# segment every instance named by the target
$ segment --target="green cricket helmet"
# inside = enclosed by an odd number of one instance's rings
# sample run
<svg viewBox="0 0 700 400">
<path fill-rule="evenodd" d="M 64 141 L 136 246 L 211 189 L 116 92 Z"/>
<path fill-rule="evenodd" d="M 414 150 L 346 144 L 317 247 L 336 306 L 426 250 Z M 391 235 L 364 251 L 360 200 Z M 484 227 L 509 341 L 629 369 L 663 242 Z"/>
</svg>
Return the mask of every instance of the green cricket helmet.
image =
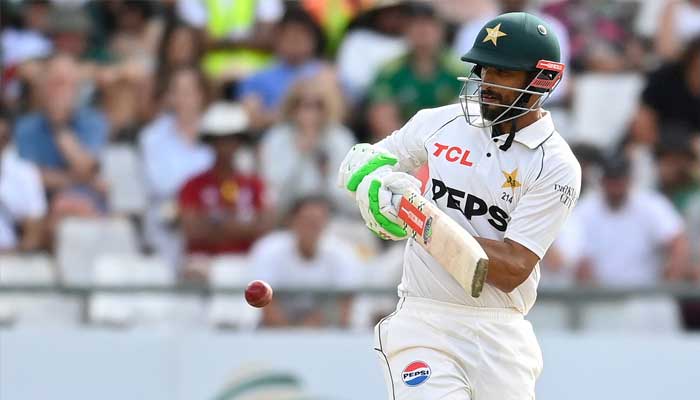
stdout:
<svg viewBox="0 0 700 400">
<path fill-rule="evenodd" d="M 460 101 L 468 123 L 480 127 L 488 127 L 517 118 L 540 107 L 549 97 L 560 81 L 565 67 L 560 61 L 560 50 L 558 40 L 547 23 L 534 15 L 522 12 L 503 14 L 486 23 L 477 36 L 472 47 L 460 60 L 474 64 L 470 76 L 458 78 L 464 83 L 460 96 Z M 528 84 L 523 88 L 512 87 L 483 82 L 481 78 L 482 67 L 492 67 L 505 70 L 526 71 L 531 73 Z M 520 95 L 510 104 L 501 104 L 483 101 L 481 95 L 482 86 L 491 86 L 516 91 Z M 491 121 L 485 120 L 479 112 L 484 104 L 503 108 L 503 112 Z M 538 96 L 538 100 L 530 107 L 526 105 L 533 95 Z"/>
</svg>

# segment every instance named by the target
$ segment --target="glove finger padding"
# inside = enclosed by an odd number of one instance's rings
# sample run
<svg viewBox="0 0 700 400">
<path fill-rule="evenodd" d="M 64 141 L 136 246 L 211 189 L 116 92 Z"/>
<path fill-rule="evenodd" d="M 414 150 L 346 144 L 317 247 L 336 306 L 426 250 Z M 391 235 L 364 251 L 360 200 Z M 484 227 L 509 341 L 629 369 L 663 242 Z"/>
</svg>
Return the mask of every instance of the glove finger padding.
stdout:
<svg viewBox="0 0 700 400">
<path fill-rule="evenodd" d="M 356 194 L 356 199 L 359 205 L 361 214 L 368 228 L 383 239 L 400 240 L 407 236 L 403 223 L 396 218 L 396 211 L 392 204 L 392 193 L 382 186 L 381 180 L 372 176 L 367 176 L 358 187 Z"/>
<path fill-rule="evenodd" d="M 354 193 L 364 178 L 369 175 L 380 169 L 390 169 L 399 161 L 394 156 L 382 149 L 366 143 L 361 143 L 352 147 L 339 167 L 337 185 Z"/>
<path fill-rule="evenodd" d="M 410 190 L 418 191 L 420 187 L 420 181 L 414 177 L 405 173 L 399 172 L 382 171 L 383 173 L 372 174 L 362 181 L 356 192 L 356 198 L 360 206 L 361 213 L 369 228 L 381 237 L 386 236 L 394 241 L 407 237 L 406 224 L 399 219 L 396 205 L 400 202 L 401 195 Z"/>
</svg>

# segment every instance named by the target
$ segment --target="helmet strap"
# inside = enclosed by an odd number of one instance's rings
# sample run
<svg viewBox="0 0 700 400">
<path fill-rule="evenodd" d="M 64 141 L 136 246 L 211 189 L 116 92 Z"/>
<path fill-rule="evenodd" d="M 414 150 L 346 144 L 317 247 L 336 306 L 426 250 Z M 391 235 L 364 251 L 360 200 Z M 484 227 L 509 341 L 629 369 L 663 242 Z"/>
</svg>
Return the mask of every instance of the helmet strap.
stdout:
<svg viewBox="0 0 700 400">
<path fill-rule="evenodd" d="M 498 133 L 496 136 L 506 133 L 501 131 L 505 122 L 509 122 L 510 128 L 508 135 L 505 142 L 498 148 L 503 151 L 507 151 L 512 145 L 515 136 L 516 130 L 516 120 L 519 118 L 514 118 L 504 122 L 501 124 L 494 125 L 493 129 Z M 527 93 L 523 93 L 517 101 L 513 103 L 513 107 L 518 107 L 527 108 L 527 104 L 530 99 L 531 94 Z M 511 109 L 503 116 L 507 118 L 511 116 L 520 110 Z"/>
</svg>

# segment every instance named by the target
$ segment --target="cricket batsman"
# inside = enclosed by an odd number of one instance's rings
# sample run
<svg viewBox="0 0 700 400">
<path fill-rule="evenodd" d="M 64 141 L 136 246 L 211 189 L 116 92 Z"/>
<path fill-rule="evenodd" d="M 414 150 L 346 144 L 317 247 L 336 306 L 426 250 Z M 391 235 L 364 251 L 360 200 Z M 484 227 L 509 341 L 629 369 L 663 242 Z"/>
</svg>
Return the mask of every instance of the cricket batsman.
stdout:
<svg viewBox="0 0 700 400">
<path fill-rule="evenodd" d="M 578 162 L 554 126 L 550 113 L 540 108 L 560 82 L 565 65 L 561 64 L 558 41 L 545 21 L 526 13 L 509 13 L 498 16 L 483 27 L 470 50 L 461 59 L 474 65 L 468 77 L 460 78 L 464 83 L 458 104 L 420 111 L 404 126 L 376 144 L 358 144 L 351 149 L 340 167 L 338 183 L 353 193 L 367 226 L 384 240 L 408 239 L 406 227 L 397 216 L 396 201 L 407 189 L 416 190 L 420 183 L 408 173 L 427 163 L 430 177 L 423 194 L 478 241 L 490 259 L 486 283 L 479 298 L 472 297 L 412 238 L 407 241 L 397 309 L 375 326 L 375 347 L 385 371 L 390 400 L 522 400 L 535 398 L 535 382 L 542 369 L 542 355 L 530 323 L 523 317 L 533 305 L 540 275 L 539 263 L 572 210 L 580 191 L 581 172 Z"/>
</svg>

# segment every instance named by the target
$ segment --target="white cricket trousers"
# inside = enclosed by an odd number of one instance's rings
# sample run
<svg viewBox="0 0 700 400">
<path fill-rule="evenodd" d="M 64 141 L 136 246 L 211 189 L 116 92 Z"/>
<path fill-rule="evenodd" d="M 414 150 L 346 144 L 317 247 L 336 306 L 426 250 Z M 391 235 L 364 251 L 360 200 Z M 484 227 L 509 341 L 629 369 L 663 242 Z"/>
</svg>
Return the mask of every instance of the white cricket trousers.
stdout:
<svg viewBox="0 0 700 400">
<path fill-rule="evenodd" d="M 396 311 L 379 322 L 375 328 L 375 347 L 385 374 L 389 400 L 531 400 L 535 398 L 535 382 L 542 369 L 542 358 L 540 349 L 531 325 L 518 310 L 511 309 L 481 308 L 464 306 L 416 297 L 402 297 L 399 302 Z"/>
</svg>

